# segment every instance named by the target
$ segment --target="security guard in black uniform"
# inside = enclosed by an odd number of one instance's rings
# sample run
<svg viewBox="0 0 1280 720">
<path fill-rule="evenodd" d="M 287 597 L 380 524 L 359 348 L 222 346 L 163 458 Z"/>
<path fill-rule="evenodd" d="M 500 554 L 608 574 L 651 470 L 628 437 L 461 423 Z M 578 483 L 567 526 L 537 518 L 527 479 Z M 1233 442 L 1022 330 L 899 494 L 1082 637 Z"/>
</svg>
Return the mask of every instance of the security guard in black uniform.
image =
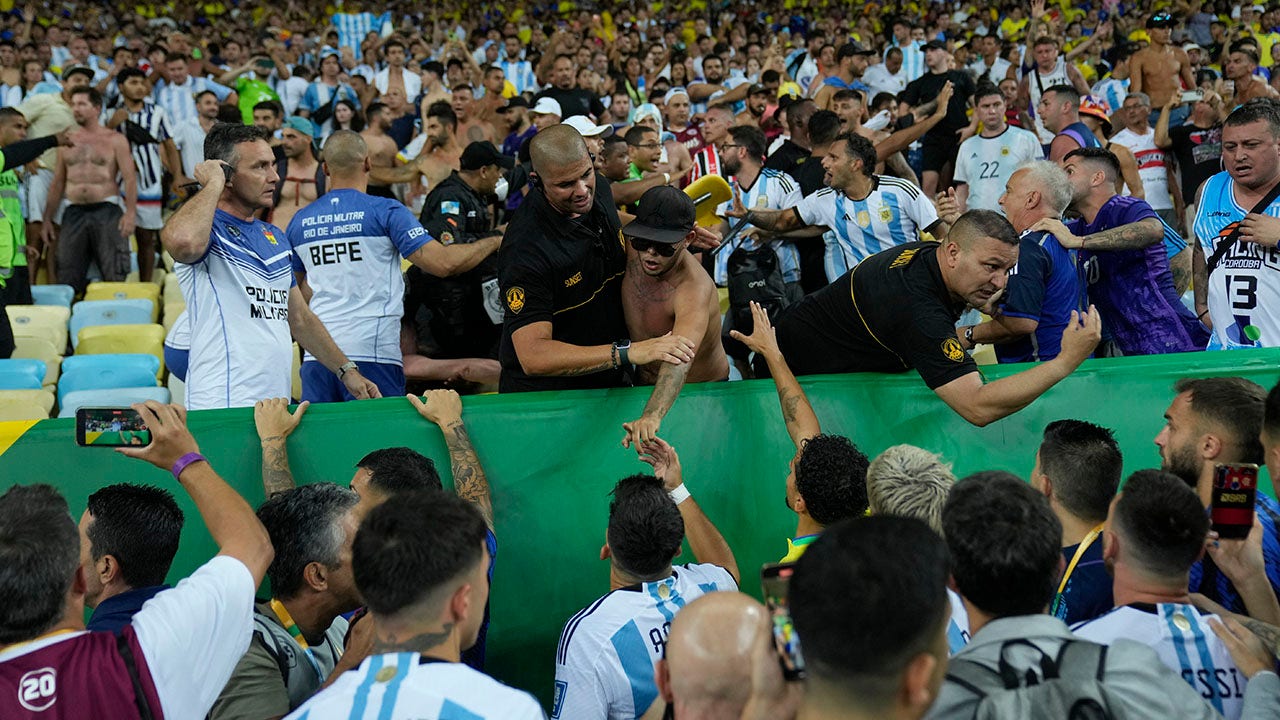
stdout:
<svg viewBox="0 0 1280 720">
<path fill-rule="evenodd" d="M 503 312 L 498 299 L 496 258 L 491 255 L 470 271 L 447 278 L 438 278 L 413 266 L 406 274 L 405 317 L 415 320 L 420 340 L 424 340 L 428 330 L 433 346 L 431 356 L 438 358 L 497 358 Z M 480 239 L 502 234 L 504 228 L 493 228 L 490 207 L 496 187 L 514 163 L 513 159 L 503 155 L 488 141 L 468 144 L 460 158 L 460 168 L 435 187 L 426 197 L 420 220 L 431 236 L 444 245 L 468 244 Z"/>
</svg>

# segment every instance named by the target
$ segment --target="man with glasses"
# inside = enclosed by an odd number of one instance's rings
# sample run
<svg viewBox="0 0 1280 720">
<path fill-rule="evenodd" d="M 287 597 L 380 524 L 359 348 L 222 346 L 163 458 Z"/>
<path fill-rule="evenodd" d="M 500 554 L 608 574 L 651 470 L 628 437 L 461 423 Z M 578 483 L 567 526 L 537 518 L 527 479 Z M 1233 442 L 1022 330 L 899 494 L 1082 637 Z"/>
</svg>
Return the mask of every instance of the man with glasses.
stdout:
<svg viewBox="0 0 1280 720">
<path fill-rule="evenodd" d="M 639 201 L 635 219 L 621 229 L 628 242 L 627 267 L 622 286 L 622 301 L 630 338 L 635 342 L 672 335 L 688 338 L 694 343 L 693 361 L 676 365 L 658 361 L 637 365 L 637 381 L 656 385 L 640 418 L 623 426 L 626 433 L 622 444 L 629 448 L 634 441 L 638 453 L 642 445 L 653 440 L 666 413 L 670 410 L 685 382 L 719 381 L 728 379 L 728 361 L 720 340 L 721 330 L 718 294 L 714 283 L 687 248 L 695 238 L 696 208 L 692 198 L 674 187 L 660 186 L 646 191 Z"/>
</svg>

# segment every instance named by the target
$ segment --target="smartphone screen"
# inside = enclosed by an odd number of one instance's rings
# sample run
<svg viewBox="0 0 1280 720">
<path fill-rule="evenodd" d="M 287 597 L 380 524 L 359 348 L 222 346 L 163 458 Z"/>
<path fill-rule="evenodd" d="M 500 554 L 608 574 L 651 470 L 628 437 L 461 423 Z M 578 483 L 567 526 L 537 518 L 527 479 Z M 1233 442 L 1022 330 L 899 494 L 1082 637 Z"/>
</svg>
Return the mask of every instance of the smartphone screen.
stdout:
<svg viewBox="0 0 1280 720">
<path fill-rule="evenodd" d="M 1215 466 L 1211 498 L 1211 516 L 1212 528 L 1221 538 L 1242 539 L 1247 537 L 1253 526 L 1258 474 L 1258 466 L 1254 464 L 1219 464 Z"/>
<path fill-rule="evenodd" d="M 805 666 L 798 637 L 795 632 L 789 611 L 788 596 L 789 581 L 794 571 L 794 564 L 770 564 L 763 567 L 761 573 L 762 590 L 766 606 L 770 614 L 774 644 L 779 656 L 781 668 L 786 679 L 790 681 L 799 680 L 805 677 Z"/>
<path fill-rule="evenodd" d="M 151 434 L 145 423 L 136 411 L 130 408 L 79 408 L 76 413 L 76 437 L 78 445 L 85 446 L 104 447 L 145 446 L 151 443 Z"/>
</svg>

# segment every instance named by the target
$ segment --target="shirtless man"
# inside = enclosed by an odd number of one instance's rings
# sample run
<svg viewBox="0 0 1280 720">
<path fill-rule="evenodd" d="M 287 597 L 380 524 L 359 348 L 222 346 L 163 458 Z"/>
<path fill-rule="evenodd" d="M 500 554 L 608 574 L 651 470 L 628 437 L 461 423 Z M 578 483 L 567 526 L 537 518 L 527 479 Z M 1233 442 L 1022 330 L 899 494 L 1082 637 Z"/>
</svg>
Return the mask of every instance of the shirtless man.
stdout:
<svg viewBox="0 0 1280 720">
<path fill-rule="evenodd" d="M 70 136 L 73 147 L 59 149 L 54 174 L 43 217 L 53 219 L 64 196 L 70 203 L 64 213 L 56 247 L 59 276 L 49 281 L 70 284 L 79 296 L 85 291 L 90 254 L 96 258 L 104 281 L 124 281 L 131 267 L 128 239 L 135 227 L 137 192 L 136 170 L 128 141 L 124 135 L 100 126 L 102 97 L 95 89 L 86 86 L 74 89 L 70 97 L 72 113 L 78 127 Z M 52 222 L 44 222 L 41 229 L 45 246 L 53 242 Z M 117 202 L 123 188 L 124 212 Z"/>
<path fill-rule="evenodd" d="M 1260 97 L 1277 97 L 1277 91 L 1263 79 L 1255 75 L 1260 60 L 1257 52 L 1252 46 L 1241 46 L 1230 52 L 1223 66 L 1224 78 L 1232 83 L 1234 94 L 1227 94 L 1225 108 L 1236 108 L 1252 99 Z"/>
<path fill-rule="evenodd" d="M 1150 45 L 1134 54 L 1129 63 L 1130 79 L 1129 93 L 1143 93 L 1149 96 L 1154 108 L 1162 108 L 1175 93 L 1180 93 L 1183 88 L 1194 88 L 1196 84 L 1187 53 L 1180 48 L 1171 46 L 1170 39 L 1175 20 L 1168 12 L 1157 12 L 1146 21 L 1146 31 L 1150 39 Z M 1179 106 L 1180 115 L 1176 113 L 1170 120 L 1172 124 L 1181 125 L 1189 111 L 1187 106 Z M 1159 114 L 1158 109 L 1151 117 L 1150 124 L 1154 126 Z"/>
<path fill-rule="evenodd" d="M 674 187 L 664 185 L 649 189 L 641 198 L 635 219 L 621 230 L 628 240 L 627 267 L 622 290 L 624 313 L 632 343 L 673 334 L 694 340 L 696 354 L 692 362 L 677 365 L 654 363 L 636 368 L 640 382 L 656 384 L 643 413 L 637 420 L 622 424 L 626 434 L 621 444 L 628 448 L 634 442 L 638 453 L 643 445 L 656 437 L 661 423 L 686 382 L 722 381 L 728 378 L 729 364 L 720 339 L 721 327 L 718 296 L 714 282 L 687 249 L 696 234 L 696 212 L 693 200 Z"/>
<path fill-rule="evenodd" d="M 457 117 L 448 102 L 440 101 L 429 107 L 422 133 L 417 137 L 396 156 L 401 165 L 392 169 L 371 171 L 370 177 L 374 182 L 390 184 L 409 183 L 409 190 L 404 202 L 412 207 L 412 199 L 434 187 L 460 168 L 461 149 L 456 138 Z M 425 188 L 421 181 L 422 177 L 426 179 Z"/>
<path fill-rule="evenodd" d="M 463 145 L 478 141 L 488 141 L 494 144 L 494 130 L 491 124 L 481 119 L 477 114 L 477 103 L 474 99 L 473 91 L 470 86 L 463 85 L 453 89 L 451 100 L 451 105 L 456 117 L 456 134 Z"/>
<path fill-rule="evenodd" d="M 366 128 L 360 133 L 366 143 L 372 174 L 395 168 L 398 149 L 394 141 L 387 133 L 391 124 L 386 105 L 376 102 L 368 107 Z M 371 195 L 390 198 L 394 197 L 388 182 L 371 181 L 367 191 Z"/>
<path fill-rule="evenodd" d="M 276 164 L 280 178 L 276 191 L 276 205 L 267 221 L 278 227 L 287 228 L 291 219 L 298 211 L 312 202 L 321 194 L 317 179 L 320 167 L 312 149 L 313 125 L 310 120 L 294 116 L 287 120 L 282 131 L 281 147 L 284 153 L 284 159 Z"/>
<path fill-rule="evenodd" d="M 507 106 L 507 100 L 503 95 L 506 83 L 505 73 L 502 68 L 493 64 L 484 71 L 484 96 L 474 102 L 475 114 L 482 120 L 492 125 L 498 124 L 497 112 Z"/>
<path fill-rule="evenodd" d="M 753 85 L 749 88 L 744 110 L 736 116 L 735 125 L 747 125 L 760 127 L 761 121 L 768 105 L 769 93 L 762 85 Z"/>
</svg>

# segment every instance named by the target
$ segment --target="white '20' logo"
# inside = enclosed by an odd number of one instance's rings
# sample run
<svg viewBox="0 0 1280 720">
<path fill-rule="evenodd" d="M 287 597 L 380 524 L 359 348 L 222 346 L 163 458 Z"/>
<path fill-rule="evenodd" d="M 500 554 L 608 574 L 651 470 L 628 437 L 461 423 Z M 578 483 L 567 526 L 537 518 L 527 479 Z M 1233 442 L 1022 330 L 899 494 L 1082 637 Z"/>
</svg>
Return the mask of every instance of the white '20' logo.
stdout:
<svg viewBox="0 0 1280 720">
<path fill-rule="evenodd" d="M 33 712 L 41 712 L 52 706 L 56 700 L 56 671 L 50 666 L 25 673 L 20 680 L 18 695 L 20 704 L 25 708 Z"/>
</svg>

